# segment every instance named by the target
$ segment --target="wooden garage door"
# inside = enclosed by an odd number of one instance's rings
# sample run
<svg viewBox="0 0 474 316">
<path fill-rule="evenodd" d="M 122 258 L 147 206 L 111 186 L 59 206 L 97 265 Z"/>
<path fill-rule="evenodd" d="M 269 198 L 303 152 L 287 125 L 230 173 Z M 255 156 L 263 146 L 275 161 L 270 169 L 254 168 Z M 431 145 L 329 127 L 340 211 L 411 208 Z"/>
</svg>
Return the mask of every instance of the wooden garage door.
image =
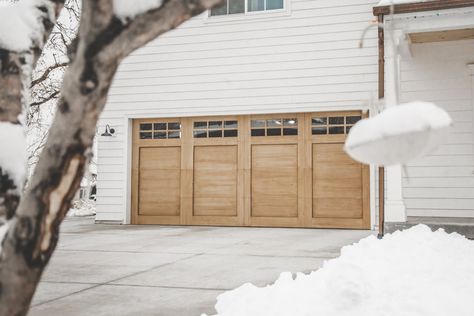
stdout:
<svg viewBox="0 0 474 316">
<path fill-rule="evenodd" d="M 309 113 L 191 118 L 152 120 L 135 120 L 133 125 L 132 222 L 139 224 L 223 225 L 234 226 L 315 227 L 369 228 L 368 181 L 368 168 L 351 160 L 342 149 L 346 134 L 354 123 L 362 117 L 360 112 L 333 112 L 329 113 Z"/>
</svg>

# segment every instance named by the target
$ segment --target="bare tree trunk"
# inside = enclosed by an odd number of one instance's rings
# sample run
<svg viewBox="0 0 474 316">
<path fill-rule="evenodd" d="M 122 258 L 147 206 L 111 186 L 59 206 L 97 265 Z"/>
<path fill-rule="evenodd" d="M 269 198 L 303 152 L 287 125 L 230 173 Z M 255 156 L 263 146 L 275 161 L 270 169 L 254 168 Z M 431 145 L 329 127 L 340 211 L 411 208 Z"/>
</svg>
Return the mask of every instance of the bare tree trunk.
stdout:
<svg viewBox="0 0 474 316">
<path fill-rule="evenodd" d="M 219 4 L 222 0 L 166 0 L 159 8 L 150 10 L 126 21 L 121 20 L 113 16 L 113 0 L 84 0 L 78 38 L 75 43 L 70 65 L 64 77 L 62 95 L 54 121 L 49 133 L 49 137 L 28 187 L 22 197 L 15 216 L 9 222 L 10 228 L 4 241 L 0 261 L 0 316 L 22 315 L 26 314 L 39 279 L 57 244 L 60 224 L 64 218 L 84 173 L 84 168 L 91 152 L 95 130 L 98 118 L 105 105 L 108 92 L 120 61 L 134 50 L 144 45 L 161 34 L 179 25 L 191 17 Z"/>
</svg>

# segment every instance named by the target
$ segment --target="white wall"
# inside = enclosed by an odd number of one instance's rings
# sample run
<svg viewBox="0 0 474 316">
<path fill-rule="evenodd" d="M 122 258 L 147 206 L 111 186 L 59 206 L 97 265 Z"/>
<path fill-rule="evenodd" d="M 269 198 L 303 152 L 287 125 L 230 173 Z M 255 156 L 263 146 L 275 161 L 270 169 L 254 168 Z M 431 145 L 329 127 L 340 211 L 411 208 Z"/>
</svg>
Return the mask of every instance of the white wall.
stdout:
<svg viewBox="0 0 474 316">
<path fill-rule="evenodd" d="M 403 177 L 403 193 L 408 216 L 433 216 L 474 217 L 474 163 L 473 96 L 472 85 L 468 63 L 474 63 L 474 40 L 438 43 L 420 44 L 411 45 L 413 58 L 403 60 L 401 64 L 401 93 L 402 101 L 424 100 L 432 102 L 446 109 L 454 120 L 454 125 L 451 131 L 447 134 L 441 147 L 435 152 L 424 158 L 411 162 L 407 168 L 407 173 Z"/>
<path fill-rule="evenodd" d="M 99 137 L 98 154 L 98 209 L 97 220 L 124 220 L 127 209 L 127 182 L 129 177 L 127 137 L 128 124 L 125 117 L 171 117 L 205 115 L 262 113 L 357 109 L 367 106 L 368 100 L 377 96 L 377 42 L 375 29 L 366 35 L 365 49 L 358 49 L 358 43 L 363 29 L 373 20 L 372 8 L 378 0 L 288 0 L 286 12 L 277 14 L 262 14 L 242 17 L 228 16 L 215 18 L 197 17 L 136 52 L 124 61 L 119 70 L 110 93 L 107 106 L 101 118 L 99 132 L 106 123 L 117 129 L 117 136 L 112 138 Z"/>
</svg>

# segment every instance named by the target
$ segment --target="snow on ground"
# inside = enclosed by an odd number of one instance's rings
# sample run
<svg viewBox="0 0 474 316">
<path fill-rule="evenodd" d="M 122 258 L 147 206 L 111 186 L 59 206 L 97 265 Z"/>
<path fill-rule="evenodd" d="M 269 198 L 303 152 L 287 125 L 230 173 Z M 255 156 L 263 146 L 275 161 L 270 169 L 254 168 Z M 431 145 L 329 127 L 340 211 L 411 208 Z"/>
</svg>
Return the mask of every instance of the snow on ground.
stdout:
<svg viewBox="0 0 474 316">
<path fill-rule="evenodd" d="M 442 135 L 446 134 L 446 129 L 452 125 L 452 119 L 446 111 L 432 103 L 416 101 L 390 107 L 373 117 L 359 121 L 350 131 L 345 144 L 345 150 L 353 159 L 367 164 L 390 165 L 407 162 L 427 154 L 436 149 L 443 139 Z"/>
<path fill-rule="evenodd" d="M 151 9 L 157 8 L 161 6 L 163 0 L 132 0 L 134 1 L 128 0 L 113 0 L 114 11 L 117 16 L 121 18 L 128 18 L 126 17 L 132 18 L 137 15 L 145 12 Z"/>
<path fill-rule="evenodd" d="M 425 225 L 418 225 L 410 229 L 386 235 L 381 241 L 374 236 L 365 238 L 355 244 L 342 248 L 340 257 L 325 262 L 322 268 L 307 275 L 298 273 L 294 279 L 291 273 L 283 273 L 274 284 L 262 288 L 247 284 L 219 296 L 216 308 L 219 316 L 370 316 L 472 316 L 474 309 L 474 242 L 456 233 L 448 234 L 441 230 L 433 232 Z"/>
<path fill-rule="evenodd" d="M 80 217 L 87 216 L 91 216 L 96 215 L 96 206 L 94 201 L 90 200 L 78 200 L 74 202 L 72 206 L 69 210 L 67 214 L 67 216 L 71 216 L 69 217 L 76 216 Z"/>
<path fill-rule="evenodd" d="M 29 49 L 33 40 L 41 40 L 41 35 L 42 25 L 39 19 L 40 11 L 35 7 L 39 4 L 39 0 L 24 0 L 17 2 L 8 2 L 0 0 L 0 47 L 8 50 L 17 51 L 24 51 Z"/>
<path fill-rule="evenodd" d="M 26 141 L 23 128 L 21 125 L 14 124 L 7 122 L 0 122 L 0 167 L 3 169 L 3 173 L 7 173 L 12 180 L 20 191 L 25 181 L 27 156 L 26 145 Z"/>
</svg>

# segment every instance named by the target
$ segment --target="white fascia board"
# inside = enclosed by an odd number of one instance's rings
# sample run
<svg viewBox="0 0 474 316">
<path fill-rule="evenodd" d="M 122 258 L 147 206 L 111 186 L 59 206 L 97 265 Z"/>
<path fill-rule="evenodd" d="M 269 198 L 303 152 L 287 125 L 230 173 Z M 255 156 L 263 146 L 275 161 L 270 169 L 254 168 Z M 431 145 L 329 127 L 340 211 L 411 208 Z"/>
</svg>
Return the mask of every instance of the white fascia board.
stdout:
<svg viewBox="0 0 474 316">
<path fill-rule="evenodd" d="M 474 28 L 474 7 L 468 7 L 464 8 L 418 12 L 413 13 L 399 14 L 393 16 L 387 15 L 385 19 L 385 24 L 391 24 L 394 30 L 399 30 L 406 34 L 422 32 L 427 32 L 462 29 L 470 28 Z"/>
</svg>

